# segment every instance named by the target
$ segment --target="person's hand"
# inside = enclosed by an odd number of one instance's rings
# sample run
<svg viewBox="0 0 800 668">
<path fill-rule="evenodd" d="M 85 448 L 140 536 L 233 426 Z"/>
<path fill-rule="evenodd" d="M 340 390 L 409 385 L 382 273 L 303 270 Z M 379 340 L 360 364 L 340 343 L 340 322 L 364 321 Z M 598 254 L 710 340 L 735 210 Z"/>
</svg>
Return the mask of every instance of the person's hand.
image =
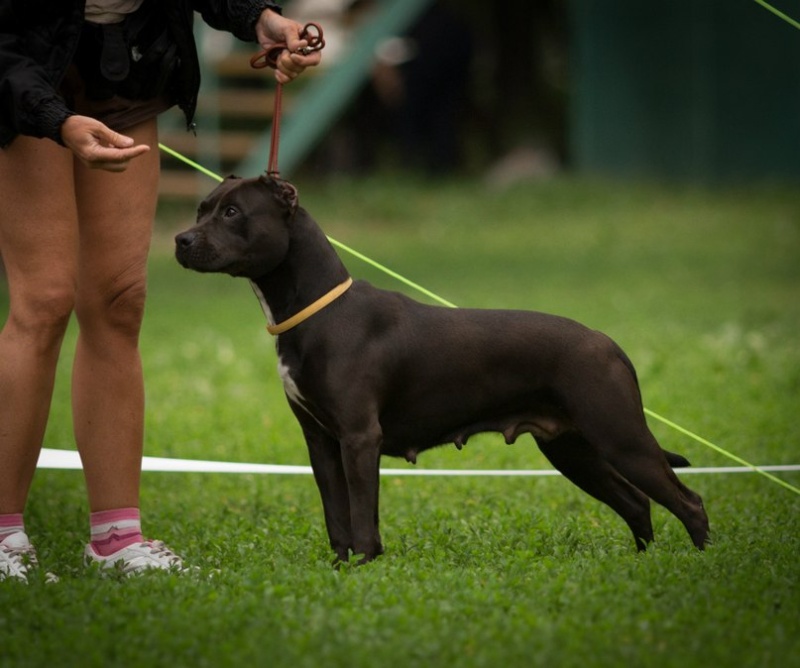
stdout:
<svg viewBox="0 0 800 668">
<path fill-rule="evenodd" d="M 67 118 L 61 126 L 61 138 L 64 143 L 82 163 L 91 168 L 102 169 L 114 172 L 122 172 L 127 168 L 131 160 L 149 151 L 150 147 L 144 144 L 136 145 L 133 139 L 115 132 L 99 121 L 86 116 L 74 115 Z"/>
<path fill-rule="evenodd" d="M 306 41 L 299 38 L 304 26 L 294 21 L 283 17 L 274 11 L 267 9 L 261 15 L 255 26 L 258 41 L 262 48 L 268 49 L 279 43 L 285 43 L 287 47 L 278 58 L 276 73 L 276 80 L 283 84 L 288 83 L 309 67 L 318 65 L 321 60 L 321 53 L 317 51 L 304 55 L 296 52 L 307 45 Z"/>
</svg>

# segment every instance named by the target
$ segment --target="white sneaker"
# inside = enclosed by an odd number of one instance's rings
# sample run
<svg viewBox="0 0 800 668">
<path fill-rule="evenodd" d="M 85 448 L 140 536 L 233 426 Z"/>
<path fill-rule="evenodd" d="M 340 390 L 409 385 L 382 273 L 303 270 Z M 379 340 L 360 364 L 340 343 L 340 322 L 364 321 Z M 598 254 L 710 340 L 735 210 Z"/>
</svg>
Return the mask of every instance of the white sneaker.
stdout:
<svg viewBox="0 0 800 668">
<path fill-rule="evenodd" d="M 26 582 L 29 569 L 39 566 L 35 550 L 26 533 L 19 531 L 9 535 L 0 542 L 0 580 L 14 577 Z"/>
<path fill-rule="evenodd" d="M 104 569 L 117 569 L 125 575 L 131 575 L 151 569 L 172 570 L 178 572 L 186 570 L 180 557 L 171 551 L 162 541 L 147 540 L 140 543 L 135 543 L 121 549 L 105 557 L 96 553 L 90 543 L 85 547 L 84 557 L 87 565 L 97 564 Z"/>
</svg>

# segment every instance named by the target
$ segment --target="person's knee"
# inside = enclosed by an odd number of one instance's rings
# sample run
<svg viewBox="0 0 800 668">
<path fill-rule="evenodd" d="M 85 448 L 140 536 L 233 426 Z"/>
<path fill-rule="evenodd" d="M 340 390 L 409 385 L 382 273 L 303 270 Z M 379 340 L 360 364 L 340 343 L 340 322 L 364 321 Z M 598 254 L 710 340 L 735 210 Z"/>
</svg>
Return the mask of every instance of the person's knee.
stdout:
<svg viewBox="0 0 800 668">
<path fill-rule="evenodd" d="M 9 323 L 25 338 L 46 347 L 61 340 L 63 336 L 74 308 L 74 287 L 70 282 L 55 284 L 25 291 L 12 299 L 9 317 Z"/>
<path fill-rule="evenodd" d="M 107 320 L 117 331 L 131 337 L 138 338 L 143 318 L 147 291 L 145 278 L 141 277 L 126 283 L 115 292 L 108 303 L 107 314 Z"/>
<path fill-rule="evenodd" d="M 135 340 L 138 336 L 143 318 L 146 298 L 146 278 L 142 275 L 122 277 L 106 286 L 93 286 L 89 289 L 80 291 L 75 311 L 83 333 L 90 334 L 94 331 L 111 333 Z"/>
</svg>

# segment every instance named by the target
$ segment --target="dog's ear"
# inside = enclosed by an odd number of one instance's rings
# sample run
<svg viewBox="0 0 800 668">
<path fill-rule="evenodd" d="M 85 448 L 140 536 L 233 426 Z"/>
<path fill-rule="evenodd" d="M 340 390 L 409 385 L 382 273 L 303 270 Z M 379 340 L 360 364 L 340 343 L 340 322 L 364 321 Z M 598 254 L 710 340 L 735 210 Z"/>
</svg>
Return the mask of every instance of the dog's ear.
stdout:
<svg viewBox="0 0 800 668">
<path fill-rule="evenodd" d="M 267 175 L 261 175 L 258 179 L 271 190 L 276 200 L 287 210 L 290 215 L 294 215 L 298 207 L 298 193 L 296 187 L 287 181 Z"/>
<path fill-rule="evenodd" d="M 293 216 L 296 211 L 298 206 L 298 193 L 296 187 L 288 182 L 284 181 L 279 181 L 279 187 L 278 198 L 286 207 Z"/>
</svg>

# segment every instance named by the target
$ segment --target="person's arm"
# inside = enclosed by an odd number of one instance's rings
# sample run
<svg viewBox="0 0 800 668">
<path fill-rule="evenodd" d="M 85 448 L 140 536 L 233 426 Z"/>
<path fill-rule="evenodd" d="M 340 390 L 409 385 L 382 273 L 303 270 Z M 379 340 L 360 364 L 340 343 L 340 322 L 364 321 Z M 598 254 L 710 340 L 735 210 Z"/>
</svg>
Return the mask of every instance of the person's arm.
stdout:
<svg viewBox="0 0 800 668">
<path fill-rule="evenodd" d="M 27 55 L 20 42 L 22 31 L 11 3 L 0 3 L 0 118 L 4 127 L 16 133 L 42 138 L 49 138 L 61 144 L 60 127 L 72 113 L 51 84 L 43 67 Z"/>
</svg>

